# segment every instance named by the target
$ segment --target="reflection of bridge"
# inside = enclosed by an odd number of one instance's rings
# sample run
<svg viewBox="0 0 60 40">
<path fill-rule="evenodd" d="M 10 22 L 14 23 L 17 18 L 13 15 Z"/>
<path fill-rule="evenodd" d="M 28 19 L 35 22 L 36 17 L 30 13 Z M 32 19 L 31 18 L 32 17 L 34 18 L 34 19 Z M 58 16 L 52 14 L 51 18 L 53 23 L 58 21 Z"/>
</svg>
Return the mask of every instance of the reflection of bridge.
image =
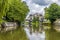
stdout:
<svg viewBox="0 0 60 40">
<path fill-rule="evenodd" d="M 26 22 L 28 22 L 29 27 L 34 27 L 32 26 L 36 27 L 40 28 L 42 32 L 43 27 L 42 22 L 43 24 L 43 19 L 44 19 L 42 15 L 37 13 L 32 15 L 31 13 L 30 16 L 29 15 L 28 19 L 26 19 Z M 36 28 L 36 29 L 37 29 L 38 28 Z"/>
</svg>

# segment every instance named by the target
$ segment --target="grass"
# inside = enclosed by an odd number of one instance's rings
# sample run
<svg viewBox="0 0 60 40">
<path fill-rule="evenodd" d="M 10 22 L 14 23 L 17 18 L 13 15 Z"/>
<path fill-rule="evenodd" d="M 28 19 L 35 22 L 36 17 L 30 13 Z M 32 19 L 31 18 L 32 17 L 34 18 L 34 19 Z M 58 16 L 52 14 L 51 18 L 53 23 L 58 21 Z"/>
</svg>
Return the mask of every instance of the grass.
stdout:
<svg viewBox="0 0 60 40">
<path fill-rule="evenodd" d="M 28 39 L 24 30 L 22 30 L 24 29 L 20 27 L 20 28 L 11 32 L 1 33 L 0 34 L 0 40 L 28 40 Z"/>
</svg>

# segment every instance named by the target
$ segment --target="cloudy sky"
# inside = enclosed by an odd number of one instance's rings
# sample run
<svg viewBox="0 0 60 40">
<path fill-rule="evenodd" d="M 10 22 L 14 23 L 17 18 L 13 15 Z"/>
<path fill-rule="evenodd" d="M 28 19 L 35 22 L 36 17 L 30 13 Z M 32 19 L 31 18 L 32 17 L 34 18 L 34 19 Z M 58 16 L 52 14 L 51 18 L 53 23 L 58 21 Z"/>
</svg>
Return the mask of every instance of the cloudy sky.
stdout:
<svg viewBox="0 0 60 40">
<path fill-rule="evenodd" d="M 60 5 L 60 0 L 24 0 L 22 1 L 26 1 L 27 5 L 28 5 L 30 10 L 29 14 L 40 13 L 44 15 L 44 8 L 46 7 L 50 7 L 48 6 L 52 3 L 56 3 Z"/>
</svg>

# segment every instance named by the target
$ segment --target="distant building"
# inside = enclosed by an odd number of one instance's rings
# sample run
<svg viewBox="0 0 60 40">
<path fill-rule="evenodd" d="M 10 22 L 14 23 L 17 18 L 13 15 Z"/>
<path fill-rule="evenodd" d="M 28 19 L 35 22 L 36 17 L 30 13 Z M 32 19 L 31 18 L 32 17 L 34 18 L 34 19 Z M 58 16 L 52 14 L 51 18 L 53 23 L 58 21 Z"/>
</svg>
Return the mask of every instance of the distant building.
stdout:
<svg viewBox="0 0 60 40">
<path fill-rule="evenodd" d="M 29 17 L 24 21 L 27 23 L 29 24 L 27 25 L 32 24 L 33 21 L 36 21 L 43 22 L 44 18 L 45 17 L 41 14 L 37 13 L 33 14 L 30 14 Z"/>
<path fill-rule="evenodd" d="M 34 17 L 38 19 L 38 21 L 43 21 L 44 20 L 44 16 L 42 14 L 37 13 L 33 14 L 28 15 L 30 16 L 26 19 L 26 22 L 30 21 L 28 20 L 32 21 Z"/>
</svg>

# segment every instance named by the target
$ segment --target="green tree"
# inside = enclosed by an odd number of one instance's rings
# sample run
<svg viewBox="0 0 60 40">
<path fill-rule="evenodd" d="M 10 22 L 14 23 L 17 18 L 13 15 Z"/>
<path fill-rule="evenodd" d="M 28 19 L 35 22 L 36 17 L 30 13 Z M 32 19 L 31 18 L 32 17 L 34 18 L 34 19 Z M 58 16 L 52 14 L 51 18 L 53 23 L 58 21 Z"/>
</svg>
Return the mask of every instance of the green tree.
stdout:
<svg viewBox="0 0 60 40">
<path fill-rule="evenodd" d="M 5 15 L 7 10 L 8 10 L 8 0 L 0 0 L 0 22 L 1 24 L 3 20 L 2 19 L 4 15 Z"/>
<path fill-rule="evenodd" d="M 3 12 L 4 16 L 3 14 L 3 16 L 0 17 L 1 19 L 2 17 L 7 18 L 4 20 L 9 21 L 16 21 L 20 22 L 24 21 L 25 18 L 27 13 L 28 13 L 29 10 L 28 7 L 25 2 L 21 2 L 21 0 L 3 0 L 3 2 L 4 3 L 0 3 L 1 5 L 0 4 L 1 10 L 2 12 L 0 12 L 1 16 Z M 2 4 L 4 6 L 1 6 Z M 2 0 L 1 0 L 1 1 L 2 1 Z"/>
<path fill-rule="evenodd" d="M 47 8 L 45 8 L 45 18 L 50 20 L 52 25 L 56 19 L 60 18 L 60 6 L 55 3 L 54 3 L 52 4 Z"/>
</svg>

